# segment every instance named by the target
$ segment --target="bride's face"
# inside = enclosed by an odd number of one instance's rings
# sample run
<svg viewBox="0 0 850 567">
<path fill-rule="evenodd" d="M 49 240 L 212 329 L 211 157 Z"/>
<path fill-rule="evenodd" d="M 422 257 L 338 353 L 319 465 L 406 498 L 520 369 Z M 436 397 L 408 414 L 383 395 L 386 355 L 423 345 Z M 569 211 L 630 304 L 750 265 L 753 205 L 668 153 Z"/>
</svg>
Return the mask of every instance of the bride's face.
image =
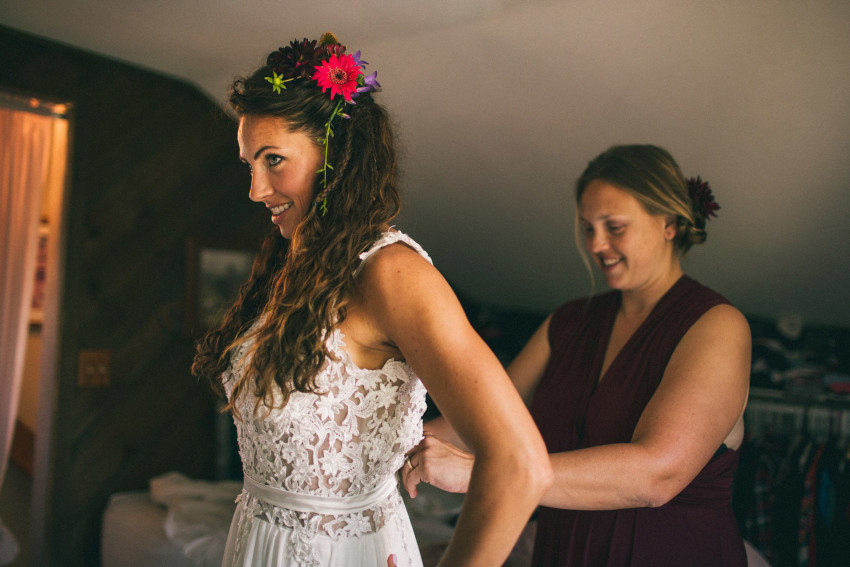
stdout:
<svg viewBox="0 0 850 567">
<path fill-rule="evenodd" d="M 271 213 L 271 222 L 278 226 L 283 238 L 291 238 L 295 228 L 311 208 L 315 190 L 317 171 L 321 165 L 322 153 L 316 142 L 303 132 L 290 130 L 289 124 L 284 118 L 269 116 L 245 115 L 240 119 L 237 136 L 241 160 L 248 165 L 252 175 L 249 197 L 256 202 L 263 203 Z"/>
</svg>

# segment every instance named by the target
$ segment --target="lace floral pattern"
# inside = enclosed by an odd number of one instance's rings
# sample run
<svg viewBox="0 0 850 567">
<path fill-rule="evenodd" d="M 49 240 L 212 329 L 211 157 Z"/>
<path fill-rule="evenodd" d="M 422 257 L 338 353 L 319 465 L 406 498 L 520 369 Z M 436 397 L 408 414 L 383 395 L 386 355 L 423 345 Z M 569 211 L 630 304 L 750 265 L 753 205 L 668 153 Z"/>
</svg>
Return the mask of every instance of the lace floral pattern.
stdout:
<svg viewBox="0 0 850 567">
<path fill-rule="evenodd" d="M 291 529 L 294 537 L 289 540 L 287 554 L 292 561 L 299 565 L 318 567 L 320 562 L 312 542 L 316 535 L 328 535 L 334 540 L 357 537 L 371 533 L 390 522 L 400 520 L 404 504 L 398 492 L 394 492 L 382 503 L 361 512 L 331 515 L 296 511 L 270 505 L 244 491 L 241 495 L 238 532 L 245 535 L 252 517 L 261 517 L 273 524 Z M 411 551 L 405 550 L 408 556 Z"/>
<path fill-rule="evenodd" d="M 236 421 L 239 449 L 245 474 L 261 484 L 295 493 L 331 497 L 346 497 L 370 492 L 396 474 L 403 464 L 404 454 L 415 446 L 422 437 L 422 416 L 426 407 L 424 386 L 405 362 L 390 359 L 381 369 L 361 369 L 354 364 L 345 348 L 344 335 L 336 328 L 325 338 L 330 355 L 315 379 L 319 393 L 293 392 L 286 406 L 270 412 L 263 406 L 254 414 L 254 397 L 246 396 L 238 402 L 243 421 Z M 264 501 L 243 490 L 239 500 L 237 533 L 244 534 L 250 526 L 251 518 L 258 517 L 293 531 L 289 553 L 300 564 L 317 565 L 310 542 L 317 534 L 327 535 L 335 540 L 373 533 L 404 513 L 403 504 L 397 490 L 381 502 L 360 512 L 328 513 L 300 512 L 279 507 Z M 222 376 L 228 397 L 240 373 L 242 359 L 250 344 L 243 344 L 234 354 L 232 368 Z M 390 232 L 360 258 L 364 260 L 380 247 L 402 240 L 428 258 L 417 244 L 401 233 Z"/>
</svg>

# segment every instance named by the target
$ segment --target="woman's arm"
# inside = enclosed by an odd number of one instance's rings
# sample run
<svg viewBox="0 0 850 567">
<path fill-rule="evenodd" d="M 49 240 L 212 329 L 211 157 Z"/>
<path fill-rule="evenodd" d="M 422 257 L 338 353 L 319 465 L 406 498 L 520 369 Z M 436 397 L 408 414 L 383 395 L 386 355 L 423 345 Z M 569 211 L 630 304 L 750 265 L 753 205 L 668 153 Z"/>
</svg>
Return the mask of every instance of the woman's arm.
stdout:
<svg viewBox="0 0 850 567">
<path fill-rule="evenodd" d="M 529 406 L 539 383 L 549 362 L 551 352 L 549 340 L 549 328 L 552 315 L 550 314 L 537 329 L 520 352 L 507 367 L 507 372 L 525 404 Z"/>
<path fill-rule="evenodd" d="M 555 481 L 539 503 L 546 506 L 569 509 L 604 510 L 663 505 L 684 489 L 696 476 L 724 440 L 740 437 L 741 420 L 748 392 L 751 346 L 749 327 L 743 315 L 731 306 L 721 305 L 710 310 L 699 319 L 685 335 L 673 353 L 660 385 L 642 414 L 630 443 L 612 444 L 550 455 Z M 461 475 L 473 455 L 460 452 L 437 438 L 426 443 L 413 459 L 423 468 L 422 479 L 444 489 L 462 491 Z"/>
<path fill-rule="evenodd" d="M 432 398 L 462 439 L 476 454 L 468 492 L 454 534 L 440 565 L 498 565 L 505 560 L 540 498 L 551 483 L 551 469 L 542 439 L 517 392 L 494 355 L 470 325 L 452 290 L 436 269 L 406 246 L 392 245 L 374 255 L 365 266 L 360 278 L 364 303 L 374 323 L 399 350 L 426 386 Z"/>
<path fill-rule="evenodd" d="M 692 481 L 718 448 L 740 423 L 748 395 L 751 348 L 749 327 L 744 316 L 732 306 L 720 305 L 709 310 L 686 333 L 672 355 L 660 384 L 641 416 L 630 443 L 602 446 L 550 455 L 556 478 L 554 484 L 541 501 L 542 505 L 559 508 L 599 510 L 663 505 L 672 499 Z"/>
<path fill-rule="evenodd" d="M 549 315 L 530 338 L 521 351 L 508 366 L 507 371 L 510 378 L 526 406 L 530 405 L 533 395 L 549 361 L 550 351 L 548 332 L 551 315 Z M 465 445 L 449 422 L 442 417 L 438 417 L 425 423 L 425 432 L 434 436 L 455 446 L 463 451 L 469 451 L 469 447 Z"/>
</svg>

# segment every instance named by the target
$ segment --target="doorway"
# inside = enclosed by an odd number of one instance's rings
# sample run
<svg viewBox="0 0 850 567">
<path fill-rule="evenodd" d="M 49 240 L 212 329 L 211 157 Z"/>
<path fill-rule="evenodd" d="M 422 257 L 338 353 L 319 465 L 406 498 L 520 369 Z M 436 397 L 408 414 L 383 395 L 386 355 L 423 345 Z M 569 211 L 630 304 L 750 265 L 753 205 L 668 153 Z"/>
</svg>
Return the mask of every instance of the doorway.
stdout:
<svg viewBox="0 0 850 567">
<path fill-rule="evenodd" d="M 69 140 L 69 104 L 12 93 L 0 92 L 0 215 L 0 248 L 3 276 L 0 281 L 0 459 L 0 528 L 5 530 L 0 542 L 0 565 L 23 566 L 41 564 L 49 477 L 53 403 L 56 380 L 61 272 L 63 268 L 64 212 Z"/>
</svg>

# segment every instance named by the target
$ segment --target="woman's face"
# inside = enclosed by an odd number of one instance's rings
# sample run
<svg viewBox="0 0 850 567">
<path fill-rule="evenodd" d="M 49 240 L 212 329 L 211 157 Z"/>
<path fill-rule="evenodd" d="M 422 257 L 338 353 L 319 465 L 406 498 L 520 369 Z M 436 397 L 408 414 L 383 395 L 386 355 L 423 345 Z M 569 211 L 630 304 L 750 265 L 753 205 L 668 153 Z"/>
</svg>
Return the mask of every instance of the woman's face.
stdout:
<svg viewBox="0 0 850 567">
<path fill-rule="evenodd" d="M 316 176 L 322 161 L 322 154 L 317 144 L 306 133 L 290 131 L 288 122 L 282 118 L 269 116 L 245 115 L 240 118 L 237 136 L 240 152 L 240 159 L 248 165 L 252 175 L 249 197 L 256 202 L 263 203 L 271 212 L 271 222 L 278 226 L 283 238 L 291 238 L 295 228 L 312 205 Z"/>
<path fill-rule="evenodd" d="M 593 180 L 585 188 L 578 206 L 580 228 L 584 234 L 585 248 L 601 270 L 608 284 L 612 289 L 627 290 L 637 290 L 649 285 L 670 274 L 669 270 L 674 266 L 675 257 L 672 240 L 675 236 L 675 225 L 667 215 L 653 215 L 630 193 L 602 180 Z"/>
</svg>

